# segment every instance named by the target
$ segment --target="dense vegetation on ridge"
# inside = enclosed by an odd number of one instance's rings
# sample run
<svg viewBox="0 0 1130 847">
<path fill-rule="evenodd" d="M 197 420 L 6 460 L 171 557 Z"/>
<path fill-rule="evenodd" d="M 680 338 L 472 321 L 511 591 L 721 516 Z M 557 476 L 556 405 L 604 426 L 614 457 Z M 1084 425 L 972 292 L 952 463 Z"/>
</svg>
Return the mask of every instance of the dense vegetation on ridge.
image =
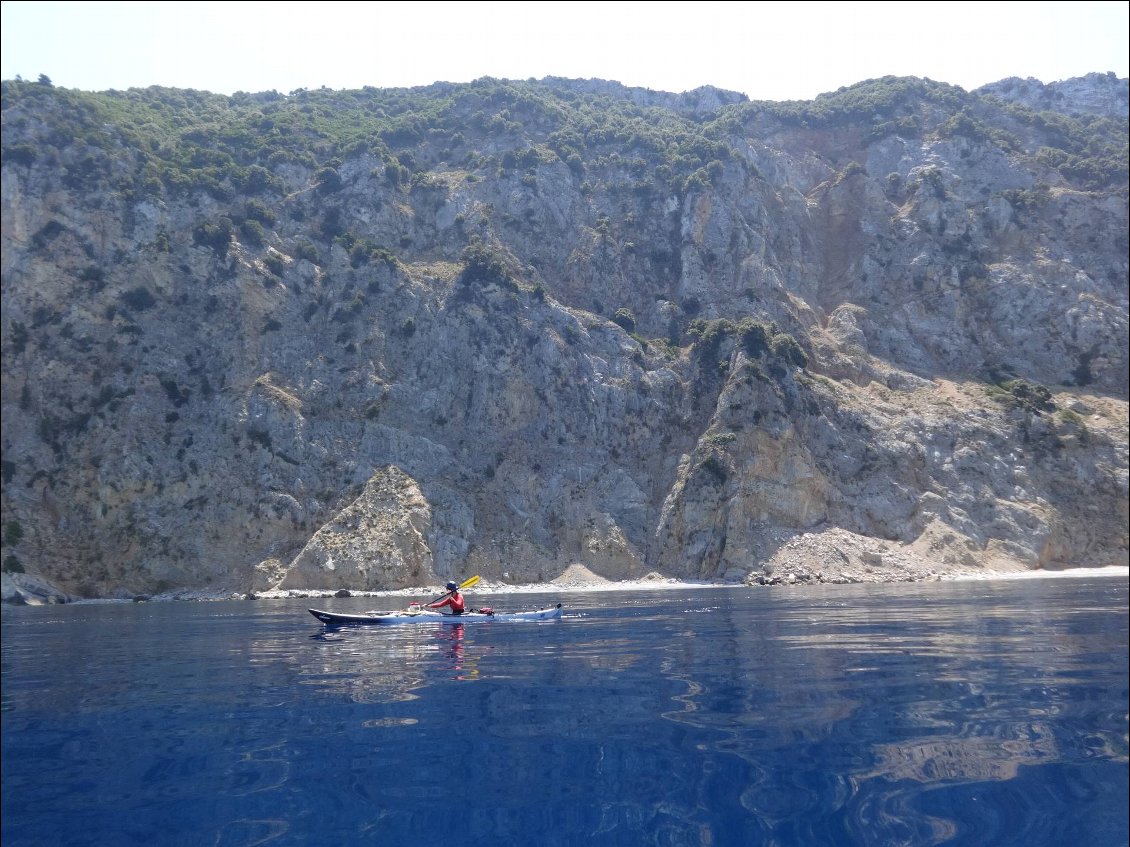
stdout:
<svg viewBox="0 0 1130 847">
<path fill-rule="evenodd" d="M 487 178 L 498 172 L 531 170 L 541 163 L 562 160 L 579 179 L 599 179 L 612 163 L 631 172 L 632 182 L 619 189 L 644 193 L 685 190 L 688 180 L 705 180 L 730 156 L 735 136 L 755 127 L 851 128 L 874 137 L 896 133 L 914 138 L 928 132 L 991 140 L 1006 150 L 1057 167 L 1074 188 L 1126 192 L 1128 151 L 1127 123 L 1100 116 L 1073 117 L 1053 112 L 1038 112 L 943 84 L 912 78 L 888 77 L 857 84 L 806 102 L 729 102 L 703 115 L 664 105 L 640 105 L 621 96 L 580 91 L 551 82 L 481 80 L 463 86 L 440 84 L 418 89 L 299 90 L 285 96 L 274 92 L 228 96 L 159 87 L 92 93 L 56 88 L 45 82 L 3 81 L 3 106 L 6 118 L 5 160 L 27 164 L 39 157 L 62 164 L 72 185 L 120 191 L 129 197 L 190 195 L 199 191 L 225 201 L 241 194 L 279 198 L 288 188 L 273 172 L 284 165 L 307 167 L 327 194 L 335 189 L 337 169 L 349 158 L 367 154 L 381 160 L 384 178 L 403 189 L 426 188 L 433 168 L 460 168 Z M 26 128 L 28 101 L 51 112 L 50 128 L 33 142 L 8 142 Z M 1008 127 L 1013 122 L 1039 131 L 1040 145 L 1028 148 Z M 487 153 L 467 135 L 490 135 L 495 149 Z"/>
</svg>

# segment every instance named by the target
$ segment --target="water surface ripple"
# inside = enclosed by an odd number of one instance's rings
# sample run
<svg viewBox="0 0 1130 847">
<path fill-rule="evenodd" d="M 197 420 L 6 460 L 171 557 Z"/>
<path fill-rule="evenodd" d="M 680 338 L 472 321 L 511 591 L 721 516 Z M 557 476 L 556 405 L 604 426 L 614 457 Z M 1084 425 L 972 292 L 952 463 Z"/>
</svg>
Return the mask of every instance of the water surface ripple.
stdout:
<svg viewBox="0 0 1130 847">
<path fill-rule="evenodd" d="M 327 630 L 304 611 L 311 604 L 355 613 L 372 607 L 372 598 L 3 608 L 2 625 L 2 839 L 5 847 L 52 845 L 533 845 L 1058 845 L 1114 847 L 1128 844 L 1128 592 L 1124 578 L 1094 578 L 885 586 L 680 590 L 474 597 L 501 610 L 564 600 L 567 615 L 557 622 L 500 622 Z"/>
</svg>

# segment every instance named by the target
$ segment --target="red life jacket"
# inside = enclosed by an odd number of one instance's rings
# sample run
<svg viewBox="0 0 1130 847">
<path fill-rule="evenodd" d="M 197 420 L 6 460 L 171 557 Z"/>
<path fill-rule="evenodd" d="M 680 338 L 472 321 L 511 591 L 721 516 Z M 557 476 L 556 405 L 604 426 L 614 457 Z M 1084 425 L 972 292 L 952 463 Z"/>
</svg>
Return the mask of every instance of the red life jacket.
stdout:
<svg viewBox="0 0 1130 847">
<path fill-rule="evenodd" d="M 432 608 L 442 608 L 448 605 L 451 609 L 453 614 L 462 614 L 465 609 L 465 602 L 462 594 L 456 591 L 442 601 L 430 606 Z"/>
</svg>

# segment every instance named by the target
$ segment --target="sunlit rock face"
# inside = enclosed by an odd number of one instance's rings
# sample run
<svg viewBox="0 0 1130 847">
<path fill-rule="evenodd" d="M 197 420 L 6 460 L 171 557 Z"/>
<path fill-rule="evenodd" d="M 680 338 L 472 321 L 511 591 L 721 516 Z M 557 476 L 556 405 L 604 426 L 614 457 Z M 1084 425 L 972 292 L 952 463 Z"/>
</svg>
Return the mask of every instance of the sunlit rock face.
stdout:
<svg viewBox="0 0 1130 847">
<path fill-rule="evenodd" d="M 3 83 L 3 567 L 41 576 L 73 595 L 118 596 L 176 590 L 389 589 L 475 574 L 517 582 L 552 580 L 577 565 L 602 578 L 773 579 L 773 568 L 796 579 L 925 578 L 940 569 L 1089 566 L 1127 563 L 1127 305 L 1126 80 L 1093 75 L 1049 86 L 1010 79 L 973 93 L 921 80 L 879 79 L 801 104 L 759 104 L 710 88 L 677 96 L 592 81 L 494 82 L 411 90 L 218 96 L 164 89 L 93 95 L 31 83 Z M 805 550 L 842 559 L 821 569 L 797 564 Z"/>
</svg>

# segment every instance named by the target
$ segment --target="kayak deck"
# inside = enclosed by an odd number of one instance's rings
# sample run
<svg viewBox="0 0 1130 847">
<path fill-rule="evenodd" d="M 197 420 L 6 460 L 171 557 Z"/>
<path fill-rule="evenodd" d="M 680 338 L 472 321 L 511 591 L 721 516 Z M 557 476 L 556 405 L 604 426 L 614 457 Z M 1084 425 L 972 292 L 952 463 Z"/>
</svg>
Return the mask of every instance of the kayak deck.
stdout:
<svg viewBox="0 0 1130 847">
<path fill-rule="evenodd" d="M 363 625 L 384 625 L 422 623 L 461 624 L 472 622 L 491 621 L 538 621 L 559 619 L 562 614 L 562 604 L 554 606 L 530 611 L 506 613 L 469 611 L 459 615 L 446 614 L 433 611 L 397 611 L 357 614 L 336 613 L 317 609 L 307 609 L 313 616 L 324 624 L 330 626 Z"/>
</svg>

